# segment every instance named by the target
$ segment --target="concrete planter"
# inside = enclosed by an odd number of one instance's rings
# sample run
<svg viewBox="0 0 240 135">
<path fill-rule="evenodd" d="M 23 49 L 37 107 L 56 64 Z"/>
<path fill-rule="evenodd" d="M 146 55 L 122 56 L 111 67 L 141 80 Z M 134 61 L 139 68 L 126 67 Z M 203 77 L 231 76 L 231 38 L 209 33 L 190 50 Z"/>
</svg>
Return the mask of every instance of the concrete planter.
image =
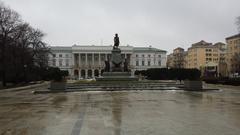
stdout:
<svg viewBox="0 0 240 135">
<path fill-rule="evenodd" d="M 66 82 L 65 81 L 63 82 L 56 82 L 52 81 L 50 84 L 50 90 L 66 90 Z"/>
<path fill-rule="evenodd" d="M 193 90 L 199 91 L 197 90 L 202 90 L 203 87 L 201 86 L 203 85 L 202 81 L 191 81 L 187 80 L 185 81 L 184 82 L 184 86 L 186 90 L 192 90 L 195 91 Z"/>
</svg>

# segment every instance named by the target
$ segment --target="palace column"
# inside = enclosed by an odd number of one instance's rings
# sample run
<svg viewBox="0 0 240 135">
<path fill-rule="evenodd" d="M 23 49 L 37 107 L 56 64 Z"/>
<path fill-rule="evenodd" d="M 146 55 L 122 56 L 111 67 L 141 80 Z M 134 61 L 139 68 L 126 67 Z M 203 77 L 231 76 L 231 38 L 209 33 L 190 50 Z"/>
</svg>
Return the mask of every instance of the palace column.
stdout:
<svg viewBox="0 0 240 135">
<path fill-rule="evenodd" d="M 85 79 L 89 78 L 88 77 L 88 71 L 89 70 L 85 69 Z"/>
<path fill-rule="evenodd" d="M 94 57 L 94 53 L 92 53 L 92 61 L 91 59 L 92 63 L 91 62 L 92 65 L 91 66 L 92 76 L 90 77 L 95 78 L 94 73 L 95 66 L 95 62 L 93 61 L 95 61 Z"/>
<path fill-rule="evenodd" d="M 91 67 L 95 68 L 95 62 L 94 53 L 92 53 L 92 64 L 93 66 Z"/>
<path fill-rule="evenodd" d="M 78 75 L 79 75 L 78 79 L 80 80 L 81 76 L 81 70 L 79 68 L 78 73 L 79 71 Z"/>
<path fill-rule="evenodd" d="M 99 64 L 98 62 L 98 68 L 99 66 L 98 70 L 99 74 L 98 77 L 102 76 L 101 75 L 101 54 L 99 52 L 98 56 L 99 54 L 98 60 Z"/>
<path fill-rule="evenodd" d="M 81 54 L 79 52 L 79 68 L 81 68 Z"/>
<path fill-rule="evenodd" d="M 134 77 L 135 69 L 131 69 L 131 77 Z"/>
<path fill-rule="evenodd" d="M 98 70 L 99 74 L 99 78 L 101 75 L 101 69 Z"/>
<path fill-rule="evenodd" d="M 85 62 L 86 68 L 88 66 L 88 62 L 87 53 L 84 55 L 86 56 L 85 58 Z"/>
<path fill-rule="evenodd" d="M 75 54 L 73 52 L 73 59 L 72 64 L 74 70 L 75 67 Z"/>
<path fill-rule="evenodd" d="M 99 52 L 99 58 L 98 56 L 99 60 L 98 58 L 99 62 L 99 67 L 101 67 L 101 56 Z"/>
<path fill-rule="evenodd" d="M 94 69 L 92 69 L 92 78 L 94 79 L 95 78 Z"/>
<path fill-rule="evenodd" d="M 89 77 L 88 76 L 88 60 L 87 53 L 84 55 L 86 56 L 85 59 L 85 66 L 86 64 L 85 69 L 85 78 Z"/>
</svg>

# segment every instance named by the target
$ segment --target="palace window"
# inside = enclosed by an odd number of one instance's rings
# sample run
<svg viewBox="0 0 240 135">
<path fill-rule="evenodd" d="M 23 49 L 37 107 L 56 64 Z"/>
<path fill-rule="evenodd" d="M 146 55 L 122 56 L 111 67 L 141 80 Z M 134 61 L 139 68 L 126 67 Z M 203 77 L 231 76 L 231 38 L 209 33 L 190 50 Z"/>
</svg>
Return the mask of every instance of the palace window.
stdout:
<svg viewBox="0 0 240 135">
<path fill-rule="evenodd" d="M 105 61 L 105 55 L 101 55 L 101 61 Z"/>
<path fill-rule="evenodd" d="M 59 57 L 62 57 L 62 54 L 59 54 Z"/>
<path fill-rule="evenodd" d="M 94 55 L 94 57 L 95 61 L 100 60 L 98 58 L 99 56 L 98 55 Z"/>
<path fill-rule="evenodd" d="M 68 68 L 69 64 L 69 59 L 66 59 L 66 65 Z"/>
<path fill-rule="evenodd" d="M 55 66 L 56 66 L 56 59 L 53 59 L 52 62 L 53 62 L 52 65 Z"/>
<path fill-rule="evenodd" d="M 139 66 L 139 61 L 136 61 L 136 66 Z"/>
<path fill-rule="evenodd" d="M 145 66 L 145 61 L 142 61 L 142 66 Z"/>
<path fill-rule="evenodd" d="M 161 66 L 161 61 L 158 61 L 158 65 Z"/>
<path fill-rule="evenodd" d="M 151 62 L 149 60 L 148 62 L 148 66 L 151 66 Z"/>
<path fill-rule="evenodd" d="M 62 59 L 59 59 L 59 66 L 62 67 L 63 66 L 62 61 Z"/>
</svg>

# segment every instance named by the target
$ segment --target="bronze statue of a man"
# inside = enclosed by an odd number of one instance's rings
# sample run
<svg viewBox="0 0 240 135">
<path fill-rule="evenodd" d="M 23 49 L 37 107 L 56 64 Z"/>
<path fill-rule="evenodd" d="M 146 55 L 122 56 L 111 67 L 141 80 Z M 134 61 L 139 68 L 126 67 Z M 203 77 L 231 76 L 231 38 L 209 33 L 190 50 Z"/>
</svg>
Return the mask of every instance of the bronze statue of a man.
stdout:
<svg viewBox="0 0 240 135">
<path fill-rule="evenodd" d="M 114 41 L 114 47 L 118 48 L 118 47 L 120 43 L 118 35 L 119 34 L 115 34 Z"/>
</svg>

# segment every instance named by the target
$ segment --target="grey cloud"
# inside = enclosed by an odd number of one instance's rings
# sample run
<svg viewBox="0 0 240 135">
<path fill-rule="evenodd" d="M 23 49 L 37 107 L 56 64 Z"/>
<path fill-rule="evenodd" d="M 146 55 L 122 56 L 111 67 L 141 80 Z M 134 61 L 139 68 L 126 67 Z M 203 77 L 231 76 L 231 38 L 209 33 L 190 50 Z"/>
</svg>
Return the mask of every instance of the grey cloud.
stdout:
<svg viewBox="0 0 240 135">
<path fill-rule="evenodd" d="M 39 1 L 35 0 L 3 0 L 4 3 L 19 12 L 27 22 L 43 30 L 47 35 L 45 40 L 52 45 L 59 45 L 88 44 L 100 44 L 101 40 L 102 40 L 104 44 L 112 44 L 113 34 L 117 32 L 119 33 L 122 45 L 129 44 L 135 46 L 147 46 L 149 45 L 170 51 L 174 48 L 181 46 L 186 48 L 190 46 L 190 44 L 203 39 L 212 42 L 225 41 L 225 37 L 233 35 L 237 33 L 237 27 L 234 23 L 237 16 L 240 16 L 240 0 L 60 0 L 43 0 Z"/>
</svg>

